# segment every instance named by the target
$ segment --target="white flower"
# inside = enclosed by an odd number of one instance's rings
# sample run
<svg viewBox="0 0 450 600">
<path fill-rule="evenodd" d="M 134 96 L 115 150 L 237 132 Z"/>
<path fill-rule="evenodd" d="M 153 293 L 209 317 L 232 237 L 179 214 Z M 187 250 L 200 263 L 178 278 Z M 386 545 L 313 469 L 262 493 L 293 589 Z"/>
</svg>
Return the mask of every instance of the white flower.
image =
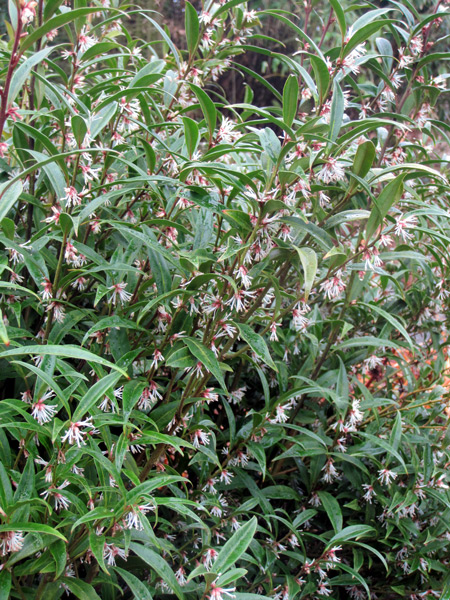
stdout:
<svg viewBox="0 0 450 600">
<path fill-rule="evenodd" d="M 156 510 L 154 506 L 149 504 L 144 505 L 138 505 L 130 507 L 128 511 L 125 516 L 125 525 L 127 529 L 135 529 L 139 531 L 144 529 L 142 521 L 142 516 L 146 514 L 147 512 Z"/>
<path fill-rule="evenodd" d="M 224 595 L 230 598 L 235 598 L 236 596 L 230 592 L 234 592 L 236 589 L 235 587 L 231 588 L 222 588 L 215 585 L 215 583 L 212 583 L 210 593 L 209 600 L 224 600 Z"/>
<path fill-rule="evenodd" d="M 213 477 L 212 477 L 207 480 L 205 485 L 203 486 L 202 490 L 206 492 L 207 491 L 210 493 L 215 493 L 216 491 L 215 484 L 217 483 L 217 479 Z"/>
<path fill-rule="evenodd" d="M 3 555 L 10 552 L 18 552 L 23 547 L 24 539 L 22 531 L 8 531 L 0 534 L 0 553 Z"/>
<path fill-rule="evenodd" d="M 123 282 L 112 285 L 109 289 L 114 291 L 111 297 L 111 301 L 113 305 L 116 305 L 118 300 L 123 304 L 129 301 L 132 297 L 131 293 L 124 291 L 128 284 Z"/>
<path fill-rule="evenodd" d="M 240 278 L 245 289 L 248 289 L 251 285 L 252 279 L 248 274 L 248 269 L 244 266 L 242 265 L 238 270 L 238 275 Z"/>
<path fill-rule="evenodd" d="M 372 355 L 363 361 L 365 365 L 367 370 L 372 370 L 379 366 L 383 366 L 383 362 L 382 359 L 381 359 L 375 355 Z"/>
<path fill-rule="evenodd" d="M 341 278 L 342 274 L 342 270 L 338 270 L 335 275 L 331 278 L 321 283 L 320 290 L 325 292 L 325 296 L 330 300 L 331 300 L 341 294 L 345 289 L 345 284 Z"/>
<path fill-rule="evenodd" d="M 68 509 L 71 503 L 69 499 L 62 495 L 58 490 L 62 490 L 70 484 L 70 482 L 66 480 L 58 487 L 51 486 L 48 490 L 46 490 L 40 494 L 46 500 L 50 495 L 53 497 L 55 505 L 55 510 L 59 511 L 63 509 Z"/>
<path fill-rule="evenodd" d="M 81 203 L 81 198 L 74 186 L 70 186 L 70 187 L 64 189 L 66 196 L 61 199 L 61 200 L 66 202 L 66 207 L 74 206 L 82 204 Z"/>
<path fill-rule="evenodd" d="M 89 417 L 87 420 L 71 423 L 66 433 L 62 436 L 61 441 L 63 443 L 67 440 L 72 446 L 75 442 L 78 447 L 85 445 L 84 436 L 86 436 L 88 432 L 81 431 L 81 427 L 90 427 L 94 431 L 94 427 L 92 424 L 92 417 Z"/>
<path fill-rule="evenodd" d="M 402 238 L 405 242 L 413 238 L 413 235 L 406 230 L 416 227 L 418 221 L 416 216 L 411 215 L 409 216 L 401 216 L 396 219 L 395 231 L 394 229 L 396 235 Z"/>
<path fill-rule="evenodd" d="M 342 164 L 337 159 L 333 157 L 329 157 L 317 175 L 317 178 L 327 184 L 333 183 L 341 180 L 345 179 L 345 172 Z"/>
<path fill-rule="evenodd" d="M 378 471 L 379 476 L 378 477 L 378 481 L 379 479 L 380 483 L 388 485 L 398 477 L 398 474 L 393 471 L 391 471 L 386 468 L 385 468 Z"/>
<path fill-rule="evenodd" d="M 328 459 L 325 465 L 322 469 L 323 472 L 324 470 L 324 474 L 321 480 L 327 483 L 332 483 L 335 479 L 339 478 L 339 474 L 335 467 L 334 468 L 334 463 L 332 459 Z"/>
<path fill-rule="evenodd" d="M 103 554 L 104 558 L 109 566 L 113 566 L 117 563 L 115 561 L 117 556 L 125 560 L 127 559 L 127 554 L 124 549 L 120 548 L 113 544 L 109 544 L 105 543 Z"/>
<path fill-rule="evenodd" d="M 228 485 L 231 483 L 233 476 L 228 470 L 224 469 L 223 469 L 220 474 L 220 481 L 225 484 Z"/>
<path fill-rule="evenodd" d="M 349 412 L 348 417 L 348 426 L 353 427 L 357 424 L 362 421 L 364 416 L 360 409 L 360 400 L 354 399 L 352 403 L 352 407 Z"/>
<path fill-rule="evenodd" d="M 193 440 L 192 442 L 195 448 L 197 448 L 201 445 L 205 445 L 209 443 L 209 434 L 199 429 L 195 431 L 192 435 L 193 435 Z"/>
<path fill-rule="evenodd" d="M 232 143 L 241 137 L 242 134 L 239 132 L 234 130 L 235 125 L 230 119 L 223 117 L 222 122 L 217 134 L 217 142 Z"/>
<path fill-rule="evenodd" d="M 37 402 L 32 405 L 32 415 L 38 422 L 41 426 L 44 423 L 50 422 L 54 415 L 58 410 L 56 405 L 48 405 L 44 403 L 55 395 L 52 391 L 47 391 Z"/>
<path fill-rule="evenodd" d="M 175 576 L 180 586 L 182 586 L 186 584 L 187 582 L 187 580 L 185 576 L 186 573 L 184 568 L 181 565 L 180 568 L 175 572 Z"/>
<path fill-rule="evenodd" d="M 289 417 L 289 415 L 285 413 L 292 408 L 292 403 L 290 400 L 289 402 L 283 405 L 279 405 L 275 408 L 276 413 L 274 418 L 270 419 L 271 424 L 280 423 L 284 423 L 288 421 Z"/>
<path fill-rule="evenodd" d="M 360 70 L 360 66 L 356 62 L 365 55 L 367 51 L 365 48 L 365 43 L 361 43 L 354 48 L 342 61 L 342 68 L 348 68 L 354 75 L 358 74 Z"/>
<path fill-rule="evenodd" d="M 79 36 L 78 41 L 79 48 L 81 52 L 85 52 L 88 48 L 92 47 L 97 41 L 97 38 L 94 36 L 88 36 L 87 34 L 88 30 L 86 26 L 83 26 Z"/>
<path fill-rule="evenodd" d="M 165 359 L 164 358 L 161 352 L 157 349 L 156 349 L 153 355 L 153 359 L 151 365 L 151 367 L 156 369 L 158 367 L 158 363 L 163 361 Z"/>
<path fill-rule="evenodd" d="M 376 495 L 375 491 L 372 485 L 368 484 L 362 484 L 363 490 L 364 488 L 365 494 L 361 498 L 370 504 L 372 504 L 372 500 Z"/>
<path fill-rule="evenodd" d="M 203 565 L 204 563 L 205 568 L 209 570 L 218 554 L 218 552 L 211 548 L 206 551 L 202 558 Z"/>
</svg>

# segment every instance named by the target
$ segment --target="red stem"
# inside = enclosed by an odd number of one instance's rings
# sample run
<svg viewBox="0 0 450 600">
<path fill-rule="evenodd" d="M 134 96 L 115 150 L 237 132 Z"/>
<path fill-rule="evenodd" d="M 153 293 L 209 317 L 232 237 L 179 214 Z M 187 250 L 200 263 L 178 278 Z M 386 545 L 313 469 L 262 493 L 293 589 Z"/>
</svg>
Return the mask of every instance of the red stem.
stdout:
<svg viewBox="0 0 450 600">
<path fill-rule="evenodd" d="M 11 81 L 14 70 L 18 63 L 20 58 L 17 54 L 17 52 L 21 36 L 22 28 L 22 24 L 20 12 L 20 7 L 18 7 L 18 20 L 17 29 L 15 33 L 15 38 L 7 73 L 5 81 L 5 85 L 3 89 L 0 93 L 1 102 L 0 113 L 0 140 L 2 136 L 5 122 L 7 118 L 8 102 L 8 98 Z"/>
</svg>

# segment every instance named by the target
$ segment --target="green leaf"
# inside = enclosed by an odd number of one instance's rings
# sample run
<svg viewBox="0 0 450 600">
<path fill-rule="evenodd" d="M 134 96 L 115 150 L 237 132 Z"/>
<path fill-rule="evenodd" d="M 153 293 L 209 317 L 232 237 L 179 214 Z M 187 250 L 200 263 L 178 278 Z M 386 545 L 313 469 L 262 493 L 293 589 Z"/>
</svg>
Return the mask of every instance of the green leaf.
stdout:
<svg viewBox="0 0 450 600">
<path fill-rule="evenodd" d="M 317 491 L 318 495 L 330 521 L 332 525 L 335 532 L 337 533 L 341 531 L 343 523 L 343 518 L 341 510 L 339 503 L 336 498 L 329 493 L 324 491 Z"/>
<path fill-rule="evenodd" d="M 52 355 L 61 358 L 68 358 L 101 364 L 118 372 L 129 379 L 128 374 L 122 369 L 107 360 L 79 347 L 70 345 L 49 345 L 41 346 L 36 345 L 32 346 L 23 346 L 5 351 L 0 352 L 0 358 L 7 358 L 11 356 L 17 356 L 25 354 L 32 356 L 43 356 Z"/>
<path fill-rule="evenodd" d="M 37 367 L 33 364 L 28 364 L 22 361 L 17 360 L 12 363 L 19 365 L 28 370 L 32 372 L 47 385 L 50 389 L 54 391 L 57 397 L 61 402 L 67 411 L 70 416 L 70 408 L 64 393 L 54 379 L 43 369 Z"/>
<path fill-rule="evenodd" d="M 283 91 L 283 119 L 286 124 L 291 127 L 297 113 L 298 98 L 299 92 L 299 85 L 297 76 L 291 74 L 287 79 Z"/>
<path fill-rule="evenodd" d="M 360 302 L 359 304 L 364 306 L 377 313 L 389 322 L 405 339 L 413 352 L 414 352 L 414 345 L 412 340 L 405 328 L 399 320 L 390 313 L 386 311 L 377 305 L 376 304 Z"/>
<path fill-rule="evenodd" d="M 220 365 L 213 351 L 208 348 L 193 336 L 192 338 L 183 338 L 184 343 L 186 344 L 192 354 L 205 366 L 208 371 L 214 375 L 222 389 L 226 392 L 226 388 Z"/>
<path fill-rule="evenodd" d="M 11 571 L 4 567 L 0 573 L 0 600 L 9 600 L 11 596 L 10 595 L 12 580 Z"/>
<path fill-rule="evenodd" d="M 376 155 L 376 150 L 374 144 L 369 140 L 359 145 L 357 151 L 355 155 L 352 169 L 354 174 L 363 179 L 367 174 L 372 166 Z"/>
<path fill-rule="evenodd" d="M 70 577 L 64 577 L 60 579 L 67 587 L 73 595 L 77 597 L 80 600 L 101 600 L 95 590 L 93 586 L 89 584 L 78 578 Z"/>
<path fill-rule="evenodd" d="M 119 574 L 128 586 L 136 599 L 143 600 L 153 600 L 152 596 L 150 592 L 144 583 L 134 575 L 128 571 L 124 569 L 114 566 L 114 570 Z"/>
<path fill-rule="evenodd" d="M 55 580 L 59 578 L 65 571 L 66 566 L 67 562 L 67 549 L 66 545 L 63 541 L 58 539 L 49 547 L 50 551 L 55 562 Z"/>
<path fill-rule="evenodd" d="M 261 469 L 262 473 L 262 480 L 265 481 L 266 471 L 266 455 L 265 450 L 262 446 L 255 442 L 251 441 L 247 443 L 247 446 L 253 456 L 257 461 Z"/>
<path fill-rule="evenodd" d="M 135 542 L 130 542 L 130 549 L 147 564 L 171 587 L 173 591 L 180 600 L 184 600 L 184 596 L 183 591 L 178 582 L 172 570 L 164 559 L 151 549 Z"/>
<path fill-rule="evenodd" d="M 368 219 L 370 215 L 369 211 L 361 209 L 354 209 L 356 210 L 343 211 L 331 217 L 327 220 L 325 225 L 325 229 L 329 229 L 338 225 L 345 222 L 351 222 L 351 221 Z M 327 255 L 327 257 L 332 255 L 330 251 Z"/>
<path fill-rule="evenodd" d="M 238 529 L 228 541 L 224 544 L 213 564 L 214 571 L 223 575 L 236 563 L 249 546 L 255 534 L 257 527 L 257 520 L 255 516 L 253 518 Z"/>
<path fill-rule="evenodd" d="M 330 132 L 329 137 L 332 142 L 335 142 L 339 134 L 342 125 L 343 119 L 345 102 L 344 101 L 344 96 L 341 88 L 335 79 L 333 87 L 333 94 L 331 107 L 330 122 Z"/>
<path fill-rule="evenodd" d="M 198 100 L 206 122 L 209 133 L 209 140 L 212 141 L 216 125 L 217 117 L 217 113 L 215 105 L 206 92 L 196 85 L 191 83 L 189 85 L 196 96 Z"/>
<path fill-rule="evenodd" d="M 369 534 L 373 535 L 376 534 L 376 530 L 372 527 L 367 525 L 352 525 L 344 528 L 331 538 L 327 544 L 327 548 L 331 548 L 331 547 L 353 539 L 365 536 Z"/>
<path fill-rule="evenodd" d="M 190 57 L 194 54 L 198 44 L 200 31 L 199 20 L 198 15 L 196 10 L 188 0 L 186 0 L 185 5 L 185 26 L 187 45 Z"/>
<path fill-rule="evenodd" d="M 80 421 L 85 414 L 104 396 L 106 392 L 114 386 L 120 378 L 120 374 L 114 372 L 104 377 L 98 381 L 91 387 L 89 389 L 79 403 L 72 417 L 72 421 L 75 422 Z"/>
<path fill-rule="evenodd" d="M 39 533 L 46 534 L 57 537 L 66 542 L 67 540 L 60 532 L 53 528 L 47 525 L 32 523 L 25 523 L 17 522 L 15 523 L 0 525 L 0 532 L 9 532 L 11 531 L 15 532 L 19 531 L 26 532 L 34 532 Z"/>
<path fill-rule="evenodd" d="M 400 462 L 407 474 L 407 468 L 405 463 L 402 457 L 396 449 L 387 441 L 382 438 L 376 436 L 368 433 L 360 431 L 358 434 L 369 440 L 369 441 L 383 449 L 387 452 L 387 458 L 386 467 L 392 455 L 394 457 Z"/>
<path fill-rule="evenodd" d="M 138 485 L 127 493 L 127 504 L 135 504 L 141 497 L 149 496 L 153 490 L 180 482 L 188 482 L 184 477 L 177 475 L 162 474 L 160 475 L 154 475 L 148 480 Z M 166 437 L 170 440 L 169 436 Z"/>
<path fill-rule="evenodd" d="M 400 411 L 397 411 L 395 421 L 391 431 L 390 440 L 389 440 L 392 447 L 396 451 L 399 449 L 401 441 L 402 435 L 402 416 Z"/>
<path fill-rule="evenodd" d="M 18 199 L 22 192 L 22 185 L 21 181 L 17 181 L 9 187 L 7 187 L 6 191 L 2 191 L 9 183 L 8 181 L 0 185 L 0 221 L 2 221 L 7 215 L 10 210 Z"/>
<path fill-rule="evenodd" d="M 269 157 L 274 164 L 277 164 L 280 156 L 281 150 L 281 144 L 279 139 L 275 132 L 271 128 L 267 127 L 258 132 L 260 142 L 262 147 Z"/>
<path fill-rule="evenodd" d="M 252 327 L 246 324 L 236 322 L 237 327 L 239 328 L 240 336 L 242 339 L 246 341 L 252 350 L 262 361 L 275 371 L 279 371 L 278 370 L 271 356 L 264 338 L 253 330 Z"/>
<path fill-rule="evenodd" d="M 16 503 L 21 501 L 30 499 L 34 493 L 35 489 L 35 474 L 34 463 L 32 457 L 29 457 L 27 460 L 24 468 L 18 485 L 15 491 L 14 496 L 14 502 Z"/>
<path fill-rule="evenodd" d="M 13 220 L 7 217 L 3 217 L 0 222 L 1 223 L 1 227 L 5 235 L 8 239 L 13 240 L 15 231 L 15 224 Z M 3 204 L 0 199 L 0 209 L 3 205 Z M 5 204 L 5 209 L 6 207 L 6 202 Z M 1 199 L 1 194 L 0 197 Z"/>
<path fill-rule="evenodd" d="M 80 18 L 96 12 L 98 13 L 102 11 L 114 11 L 114 8 L 108 8 L 108 9 L 101 7 L 81 8 L 67 11 L 47 21 L 40 27 L 39 27 L 26 36 L 21 42 L 20 49 L 23 52 L 32 47 L 33 44 L 42 38 L 51 31 L 59 28 Z"/>
<path fill-rule="evenodd" d="M 65 191 L 66 182 L 64 174 L 60 167 L 57 163 L 58 157 L 54 157 L 52 161 L 47 162 L 43 164 L 42 168 L 47 176 L 58 199 L 62 199 L 65 195 Z M 25 150 L 32 155 L 38 162 L 42 163 L 48 159 L 48 155 L 29 149 Z"/>
<path fill-rule="evenodd" d="M 243 211 L 235 209 L 227 209 L 222 211 L 223 217 L 228 221 L 235 227 L 237 226 L 238 231 L 243 234 L 252 230 L 251 222 L 248 214 Z"/>
<path fill-rule="evenodd" d="M 23 88 L 30 73 L 33 68 L 47 58 L 49 54 L 57 48 L 57 46 L 49 46 L 35 53 L 27 59 L 15 70 L 11 80 L 10 88 L 9 88 L 7 104 L 9 105 L 13 104 L 18 94 Z"/>
<path fill-rule="evenodd" d="M 71 526 L 72 533 L 79 525 L 93 521 L 101 520 L 106 519 L 111 519 L 114 517 L 114 513 L 113 509 L 108 509 L 102 506 L 93 509 L 89 511 L 85 514 L 77 519 Z M 109 473 L 109 465 L 112 463 L 109 463 L 108 468 Z"/>
<path fill-rule="evenodd" d="M 296 247 L 303 269 L 304 273 L 304 298 L 306 303 L 310 293 L 313 286 L 315 277 L 317 272 L 318 263 L 316 254 L 314 250 L 308 247 L 298 248 Z"/>
<path fill-rule="evenodd" d="M 319 95 L 319 101 L 321 105 L 325 101 L 328 94 L 328 90 L 330 82 L 330 76 L 326 62 L 321 58 L 317 56 L 311 54 L 307 54 L 311 61 L 315 76 L 315 81 L 317 82 Z"/>
<path fill-rule="evenodd" d="M 188 117 L 184 116 L 182 118 L 184 127 L 185 141 L 186 146 L 188 153 L 190 159 L 197 149 L 198 144 L 200 139 L 199 129 L 197 123 L 192 119 Z M 187 2 L 186 6 L 191 6 Z"/>
<path fill-rule="evenodd" d="M 91 531 L 89 534 L 89 547 L 98 563 L 100 567 L 105 573 L 109 575 L 109 572 L 106 566 L 104 559 L 104 548 L 106 540 L 106 535 L 98 535 L 96 531 Z"/>
<path fill-rule="evenodd" d="M 1 505 L 4 509 L 12 503 L 13 499 L 13 495 L 11 482 L 4 465 L 0 460 L 0 499 Z"/>
<path fill-rule="evenodd" d="M 72 130 L 75 138 L 80 149 L 81 148 L 87 132 L 87 127 L 86 122 L 80 115 L 74 115 L 71 120 Z"/>
<path fill-rule="evenodd" d="M 228 584 L 238 580 L 246 575 L 248 571 L 242 568 L 235 568 L 237 569 L 232 569 L 226 574 L 218 578 L 216 584 L 220 587 L 226 587 Z"/>
<path fill-rule="evenodd" d="M 342 413 L 346 412 L 349 402 L 349 386 L 347 374 L 347 370 L 341 358 L 339 357 L 340 366 L 336 386 L 336 398 L 335 402 L 338 408 Z"/>
<path fill-rule="evenodd" d="M 122 398 L 123 419 L 124 425 L 128 422 L 129 417 L 135 405 L 138 401 L 144 389 L 148 384 L 148 382 L 135 380 L 129 382 L 124 386 Z"/>
<path fill-rule="evenodd" d="M 73 228 L 74 230 L 74 222 L 71 216 L 67 213 L 64 212 L 60 214 L 59 220 L 59 224 L 63 233 L 64 233 L 68 238 Z"/>
<path fill-rule="evenodd" d="M 243 592 L 241 593 L 237 593 L 233 594 L 236 600 L 272 600 L 273 597 L 268 597 L 263 595 L 250 593 Z"/>
<path fill-rule="evenodd" d="M 90 124 L 90 135 L 92 139 L 96 138 L 99 133 L 106 127 L 116 113 L 118 105 L 117 102 L 112 102 L 104 106 L 95 113 L 92 118 Z"/>
<path fill-rule="evenodd" d="M 368 242 L 377 228 L 382 224 L 385 217 L 390 209 L 401 197 L 403 193 L 403 181 L 405 174 L 403 173 L 387 184 L 374 204 L 366 228 L 366 242 Z"/>
<path fill-rule="evenodd" d="M 98 331 L 106 329 L 121 327 L 127 329 L 131 330 L 135 330 L 143 332 L 146 331 L 145 328 L 141 327 L 132 321 L 128 319 L 123 318 L 115 315 L 108 317 L 104 317 L 96 324 L 89 329 L 84 336 L 81 345 L 83 345 L 90 336 Z"/>
<path fill-rule="evenodd" d="M 377 347 L 388 347 L 397 349 L 401 347 L 400 345 L 390 340 L 377 338 L 372 336 L 365 336 L 359 337 L 351 338 L 347 340 L 339 342 L 338 348 L 340 349 L 356 347 L 368 347 L 372 346 Z"/>
<path fill-rule="evenodd" d="M 352 29 L 354 33 L 344 47 L 343 54 L 344 58 L 349 55 L 352 50 L 359 44 L 364 42 L 381 28 L 394 22 L 392 19 L 379 19 L 378 17 L 390 9 L 381 9 L 367 12 L 354 23 Z M 365 25 L 361 26 L 364 21 Z"/>
<path fill-rule="evenodd" d="M 338 0 L 329 0 L 334 12 L 341 32 L 342 40 L 345 38 L 347 30 L 345 14 L 340 1 Z"/>
</svg>

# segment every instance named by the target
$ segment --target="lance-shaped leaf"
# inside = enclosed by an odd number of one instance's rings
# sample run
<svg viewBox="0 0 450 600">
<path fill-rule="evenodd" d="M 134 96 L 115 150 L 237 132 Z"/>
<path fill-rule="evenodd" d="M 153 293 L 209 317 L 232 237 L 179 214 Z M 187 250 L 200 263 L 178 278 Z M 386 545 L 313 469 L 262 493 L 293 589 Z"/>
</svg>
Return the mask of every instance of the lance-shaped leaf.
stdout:
<svg viewBox="0 0 450 600">
<path fill-rule="evenodd" d="M 199 39 L 199 20 L 197 12 L 190 2 L 186 0 L 185 5 L 185 26 L 187 45 L 190 56 L 193 55 L 197 47 Z"/>
<path fill-rule="evenodd" d="M 89 362 L 97 363 L 110 368 L 120 373 L 128 379 L 128 374 L 122 369 L 109 361 L 98 356 L 91 352 L 75 346 L 69 345 L 46 345 L 44 346 L 34 345 L 32 346 L 23 346 L 7 350 L 0 353 L 0 358 L 7 358 L 11 356 L 27 355 L 34 356 L 40 356 L 53 355 L 62 358 L 71 358 L 77 360 L 83 360 Z"/>
<path fill-rule="evenodd" d="M 299 91 L 299 87 L 298 78 L 294 75 L 290 75 L 287 80 L 284 87 L 283 92 L 283 119 L 286 124 L 291 127 L 294 120 L 297 112 L 297 108 Z"/>
<path fill-rule="evenodd" d="M 341 88 L 335 79 L 333 87 L 333 95 L 331 107 L 330 122 L 330 132 L 329 137 L 332 142 L 335 142 L 339 134 L 342 124 L 343 120 L 345 103 L 344 100 L 344 96 Z"/>
<path fill-rule="evenodd" d="M 106 392 L 114 386 L 120 377 L 120 373 L 114 372 L 104 377 L 98 381 L 91 387 L 89 389 L 78 405 L 73 415 L 72 420 L 74 422 L 80 421 L 85 414 L 98 402 L 98 400 L 104 396 Z"/>
<path fill-rule="evenodd" d="M 19 181 L 17 181 L 9 187 L 7 186 L 9 182 L 3 183 L 0 187 L 0 221 L 4 219 L 19 197 L 22 192 L 22 183 Z M 6 186 L 7 188 L 4 192 L 2 191 Z"/>
<path fill-rule="evenodd" d="M 191 83 L 190 86 L 196 97 L 199 103 L 205 119 L 209 133 L 209 138 L 211 142 L 214 134 L 217 118 L 217 111 L 215 106 L 213 102 L 206 92 L 196 85 Z"/>
<path fill-rule="evenodd" d="M 318 263 L 317 259 L 317 255 L 313 249 L 306 247 L 301 248 L 296 248 L 303 268 L 304 274 L 304 288 L 305 302 L 307 301 L 310 293 L 313 286 L 315 277 L 317 272 Z"/>
<path fill-rule="evenodd" d="M 225 383 L 219 363 L 213 351 L 206 347 L 205 345 L 195 338 L 184 338 L 183 340 L 191 352 L 217 380 L 224 391 L 226 391 Z"/>
<path fill-rule="evenodd" d="M 231 538 L 225 543 L 214 562 L 212 567 L 215 572 L 224 575 L 228 569 L 236 563 L 249 546 L 255 534 L 257 526 L 257 521 L 256 517 L 254 517 L 235 532 Z"/>
<path fill-rule="evenodd" d="M 133 594 L 135 598 L 139 598 L 139 600 L 152 600 L 152 596 L 149 590 L 145 584 L 133 574 L 126 570 L 115 566 L 114 569 L 123 579 L 130 589 Z"/>
<path fill-rule="evenodd" d="M 2 525 L 0 525 L 0 533 L 7 532 L 16 532 L 20 531 L 25 532 L 33 532 L 45 534 L 53 536 L 62 539 L 63 541 L 67 541 L 63 534 L 62 534 L 54 528 L 47 525 L 34 523 L 25 523 L 18 522 Z"/>
<path fill-rule="evenodd" d="M 264 338 L 253 330 L 251 326 L 241 323 L 236 323 L 239 329 L 240 337 L 247 342 L 250 347 L 261 360 L 271 368 L 276 371 L 278 370 L 271 356 Z"/>
<path fill-rule="evenodd" d="M 366 241 L 368 242 L 377 228 L 382 224 L 385 217 L 390 209 L 401 197 L 403 193 L 403 180 L 406 174 L 401 174 L 385 186 L 385 187 L 378 198 L 374 203 L 366 228 Z"/>
<path fill-rule="evenodd" d="M 162 578 L 164 582 L 168 584 L 175 594 L 180 600 L 184 600 L 184 596 L 183 591 L 176 578 L 172 570 L 164 559 L 158 554 L 149 548 L 135 542 L 131 542 L 130 549 L 140 558 L 146 563 Z"/>
</svg>

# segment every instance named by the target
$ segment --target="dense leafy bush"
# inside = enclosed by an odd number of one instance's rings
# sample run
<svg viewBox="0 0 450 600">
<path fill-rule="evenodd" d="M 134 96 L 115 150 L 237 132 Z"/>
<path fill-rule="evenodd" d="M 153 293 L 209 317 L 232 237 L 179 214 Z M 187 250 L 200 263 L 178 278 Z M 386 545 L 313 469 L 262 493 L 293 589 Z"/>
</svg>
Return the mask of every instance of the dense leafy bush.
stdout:
<svg viewBox="0 0 450 600">
<path fill-rule="evenodd" d="M 238 0 L 208 4 L 200 14 L 186 2 L 186 49 L 176 49 L 150 10 L 136 12 L 158 30 L 161 41 L 149 43 L 129 38 L 125 19 L 136 10 L 79 1 L 70 9 L 57 0 L 10 3 L 9 41 L 2 42 L 0 235 L 2 275 L 0 446 L 0 598 L 55 599 L 67 594 L 82 600 L 174 596 L 187 599 L 400 598 L 449 597 L 448 561 L 450 540 L 446 307 L 448 303 L 449 187 L 446 177 L 449 126 L 437 119 L 437 107 L 447 82 L 439 33 L 446 3 L 438 0 L 421 15 L 407 0 L 375 8 L 368 1 L 344 12 L 341 2 L 307 2 L 303 30 L 284 11 L 254 11 Z M 230 106 L 220 80 L 225 71 L 241 68 L 234 59 L 244 52 L 261 52 L 290 72 L 281 94 L 268 79 L 241 66 L 247 81 L 244 104 Z M 299 40 L 295 56 L 265 50 L 264 21 L 277 18 Z M 273 92 L 273 105 L 261 106 L 250 88 L 255 80 Z"/>
</svg>

